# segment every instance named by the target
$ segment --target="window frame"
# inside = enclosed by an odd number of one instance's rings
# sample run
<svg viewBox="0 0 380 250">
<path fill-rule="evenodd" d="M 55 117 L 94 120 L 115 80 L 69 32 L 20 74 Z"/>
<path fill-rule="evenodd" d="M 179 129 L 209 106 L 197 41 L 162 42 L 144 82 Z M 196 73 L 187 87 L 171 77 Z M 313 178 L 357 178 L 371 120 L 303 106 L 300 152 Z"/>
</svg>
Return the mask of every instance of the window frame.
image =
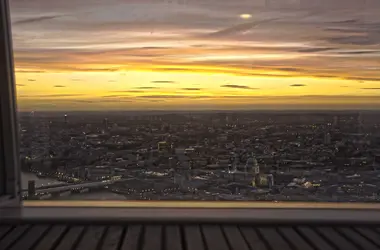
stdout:
<svg viewBox="0 0 380 250">
<path fill-rule="evenodd" d="M 20 142 L 19 137 L 18 120 L 16 102 L 16 91 L 10 16 L 9 0 L 0 0 L 0 125 L 0 179 L 0 199 L 0 217 L 3 216 L 1 208 L 12 206 L 11 213 L 17 212 L 12 207 L 22 207 L 26 213 L 25 217 L 40 219 L 44 217 L 67 218 L 76 214 L 67 209 L 71 207 L 78 212 L 82 211 L 81 215 L 90 219 L 94 217 L 125 218 L 129 216 L 129 219 L 162 219 L 167 220 L 171 217 L 172 219 L 185 218 L 189 220 L 200 219 L 207 219 L 211 212 L 219 211 L 209 220 L 224 220 L 230 217 L 233 211 L 235 217 L 230 220 L 240 219 L 243 221 L 249 218 L 253 219 L 270 221 L 282 219 L 291 220 L 297 219 L 306 221 L 306 219 L 318 221 L 326 217 L 328 221 L 337 220 L 346 221 L 351 218 L 360 221 L 380 221 L 380 204 L 347 203 L 342 204 L 334 203 L 304 203 L 281 202 L 277 204 L 272 202 L 253 202 L 244 208 L 243 202 L 197 202 L 193 201 L 187 202 L 167 202 L 163 201 L 145 202 L 113 201 L 108 202 L 100 201 L 81 202 L 61 201 L 31 201 L 21 202 L 21 175 L 19 147 Z M 134 208 L 135 214 L 127 214 Z M 304 216 L 299 216 L 301 211 Z M 366 211 L 371 212 L 371 217 Z M 92 208 L 90 214 L 88 208 Z M 193 215 L 194 210 L 198 213 Z M 345 215 L 340 212 L 345 211 Z"/>
<path fill-rule="evenodd" d="M 13 54 L 12 39 L 10 15 L 9 0 L 0 0 L 0 117 L 1 121 L 0 130 L 0 172 L 2 180 L 1 179 L 0 198 L 0 207 L 9 205 L 18 206 L 21 204 L 21 194 L 20 196 L 21 185 L 20 181 L 21 177 L 21 172 L 19 166 L 19 142 L 16 99 L 16 91 L 14 67 Z"/>
</svg>

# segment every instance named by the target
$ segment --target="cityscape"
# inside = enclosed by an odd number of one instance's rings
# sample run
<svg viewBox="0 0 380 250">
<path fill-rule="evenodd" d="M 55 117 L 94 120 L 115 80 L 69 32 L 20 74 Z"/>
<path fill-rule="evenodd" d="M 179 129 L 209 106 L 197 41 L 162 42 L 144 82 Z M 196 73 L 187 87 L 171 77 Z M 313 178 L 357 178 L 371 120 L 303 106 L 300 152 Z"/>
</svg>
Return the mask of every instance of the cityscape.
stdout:
<svg viewBox="0 0 380 250">
<path fill-rule="evenodd" d="M 380 71 L 379 0 L 373 0 L 154 0 L 101 0 L 62 1 L 40 0 L 33 1 L 15 0 L 10 2 L 17 106 L 19 114 L 21 183 L 23 200 L 203 200 L 365 202 L 377 202 L 380 198 Z"/>
<path fill-rule="evenodd" d="M 184 111 L 66 112 L 20 112 L 21 156 L 22 177 L 30 176 L 23 181 L 23 199 L 97 199 L 140 200 L 221 200 L 274 201 L 374 202 L 380 201 L 380 120 L 379 111 Z M 45 180 L 45 184 L 38 183 Z"/>
</svg>

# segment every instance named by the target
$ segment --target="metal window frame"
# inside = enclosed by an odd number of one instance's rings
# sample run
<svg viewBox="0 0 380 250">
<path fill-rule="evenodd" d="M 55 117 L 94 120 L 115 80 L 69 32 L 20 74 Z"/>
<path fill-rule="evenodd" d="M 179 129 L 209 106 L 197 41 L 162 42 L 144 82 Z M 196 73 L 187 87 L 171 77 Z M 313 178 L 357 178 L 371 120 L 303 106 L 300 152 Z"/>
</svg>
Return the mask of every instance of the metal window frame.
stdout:
<svg viewBox="0 0 380 250">
<path fill-rule="evenodd" d="M 325 205 L 309 203 L 280 203 L 276 207 L 275 203 L 250 203 L 245 209 L 242 202 L 217 203 L 201 202 L 203 203 L 190 202 L 182 203 L 181 207 L 178 202 L 148 202 L 141 203 L 137 202 L 109 202 L 99 201 L 74 203 L 69 201 L 61 202 L 56 201 L 48 202 L 22 202 L 20 193 L 21 187 L 21 171 L 19 163 L 19 142 L 16 100 L 13 54 L 10 15 L 9 0 L 0 0 L 0 179 L 0 201 L 0 219 L 9 218 L 20 218 L 20 209 L 14 209 L 15 206 L 23 209 L 23 218 L 35 219 L 39 220 L 55 218 L 66 220 L 72 218 L 76 219 L 85 218 L 92 222 L 94 218 L 107 218 L 133 220 L 147 220 L 151 222 L 155 220 L 177 221 L 182 218 L 191 221 L 203 220 L 212 221 L 227 219 L 245 221 L 249 219 L 277 223 L 282 220 L 288 220 L 312 221 L 317 222 L 322 220 L 346 222 L 359 221 L 380 221 L 380 209 L 378 204 L 340 204 L 330 203 Z"/>
<path fill-rule="evenodd" d="M 14 71 L 13 53 L 10 15 L 9 0 L 0 0 L 0 117 L 1 121 L 0 130 L 0 173 L 3 179 L 1 180 L 2 186 L 0 190 L 0 207 L 9 205 L 14 206 L 21 206 L 20 186 L 21 173 L 19 166 L 19 142 L 16 100 L 15 80 Z"/>
</svg>

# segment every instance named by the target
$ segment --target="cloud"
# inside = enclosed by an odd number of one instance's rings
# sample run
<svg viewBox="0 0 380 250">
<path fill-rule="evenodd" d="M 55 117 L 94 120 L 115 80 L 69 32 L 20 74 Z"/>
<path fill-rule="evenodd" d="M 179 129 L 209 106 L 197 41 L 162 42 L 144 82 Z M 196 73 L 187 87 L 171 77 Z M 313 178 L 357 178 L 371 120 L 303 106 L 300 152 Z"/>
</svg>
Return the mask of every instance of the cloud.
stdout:
<svg viewBox="0 0 380 250">
<path fill-rule="evenodd" d="M 360 36 L 346 36 L 332 37 L 327 39 L 327 42 L 335 44 L 348 45 L 360 45 L 364 46 L 377 45 L 380 43 L 380 37 L 378 36 L 370 35 L 362 36 L 364 35 Z"/>
<path fill-rule="evenodd" d="M 380 50 L 354 50 L 352 51 L 347 51 L 337 52 L 337 54 L 348 55 L 361 55 L 376 54 L 380 54 Z"/>
<path fill-rule="evenodd" d="M 202 89 L 200 88 L 181 88 L 182 90 L 193 91 L 198 91 Z"/>
<path fill-rule="evenodd" d="M 119 99 L 103 99 L 105 100 L 101 100 L 101 102 L 108 103 L 119 103 L 117 102 L 122 103 L 132 102 L 131 100 Z"/>
<path fill-rule="evenodd" d="M 83 79 L 76 78 L 72 78 L 74 79 L 71 79 L 71 81 L 83 81 Z"/>
<path fill-rule="evenodd" d="M 120 91 L 111 91 L 114 93 L 143 93 L 146 91 L 138 90 L 124 90 Z"/>
<path fill-rule="evenodd" d="M 380 86 L 379 88 L 374 87 L 372 88 L 361 88 L 359 89 L 366 90 L 380 90 Z"/>
<path fill-rule="evenodd" d="M 347 24 L 358 23 L 359 21 L 359 19 L 346 19 L 348 20 L 337 21 L 331 22 L 334 24 Z"/>
<path fill-rule="evenodd" d="M 293 84 L 288 86 L 293 87 L 303 87 L 308 85 L 302 84 Z"/>
<path fill-rule="evenodd" d="M 289 67 L 281 67 L 283 68 L 278 68 L 277 70 L 289 72 L 300 72 L 305 71 L 299 68 Z"/>
<path fill-rule="evenodd" d="M 27 86 L 25 84 L 16 84 L 16 86 L 20 87 Z"/>
<path fill-rule="evenodd" d="M 308 53 L 321 52 L 333 50 L 335 48 L 329 47 L 325 47 L 327 48 L 309 48 L 299 49 L 298 52 L 304 53 Z"/>
<path fill-rule="evenodd" d="M 96 103 L 96 101 L 88 100 L 69 100 L 77 103 Z"/>
<path fill-rule="evenodd" d="M 221 85 L 221 87 L 228 88 L 244 89 L 259 89 L 257 88 L 252 88 L 248 86 L 244 85 L 243 85 L 227 84 L 225 85 Z"/>
<path fill-rule="evenodd" d="M 241 24 L 231 26 L 231 27 L 226 28 L 207 34 L 206 37 L 217 37 L 233 35 L 239 33 L 245 32 L 250 30 L 258 26 L 258 25 L 266 23 L 272 21 L 280 19 L 278 18 L 271 18 L 273 19 L 269 19 L 260 21 L 249 22 Z"/>
<path fill-rule="evenodd" d="M 102 98 L 128 98 L 126 97 L 130 98 L 134 98 L 133 97 L 125 95 L 104 95 L 106 96 L 102 96 Z"/>
<path fill-rule="evenodd" d="M 142 96 L 135 97 L 137 98 L 152 99 L 198 99 L 211 98 L 215 96 L 208 96 L 210 95 L 205 96 L 199 95 L 196 96 L 192 95 L 146 95 Z"/>
<path fill-rule="evenodd" d="M 41 98 L 57 97 L 55 98 L 63 97 L 69 97 L 84 96 L 83 94 L 48 94 L 44 95 L 22 95 L 18 97 L 23 98 L 37 98 L 35 97 Z"/>
<path fill-rule="evenodd" d="M 28 79 L 29 82 L 33 82 L 37 80 L 34 79 Z"/>
<path fill-rule="evenodd" d="M 380 81 L 380 77 L 360 77 L 352 76 L 350 77 L 344 77 L 344 79 L 349 80 L 354 80 L 362 82 L 360 83 L 367 81 Z"/>
<path fill-rule="evenodd" d="M 348 88 L 350 86 L 345 85 L 343 85 L 339 87 L 343 88 Z"/>
<path fill-rule="evenodd" d="M 151 81 L 151 83 L 156 83 L 160 84 L 161 82 L 161 84 L 168 83 L 175 83 L 175 81 L 165 80 L 157 80 L 155 81 Z"/>
<path fill-rule="evenodd" d="M 142 87 L 136 87 L 136 89 L 160 89 L 158 87 L 144 86 Z"/>
<path fill-rule="evenodd" d="M 21 69 L 17 69 L 16 67 L 15 72 L 16 73 L 43 73 L 46 71 L 40 70 L 35 70 Z"/>
<path fill-rule="evenodd" d="M 145 95 L 143 96 L 139 96 L 139 98 L 156 99 L 163 99 L 180 98 L 186 98 L 190 96 L 182 95 Z"/>
<path fill-rule="evenodd" d="M 165 102 L 165 100 L 161 100 L 153 99 L 154 100 L 149 100 L 149 102 L 158 103 Z"/>
<path fill-rule="evenodd" d="M 67 86 L 61 85 L 54 85 L 54 88 L 65 88 Z"/>
<path fill-rule="evenodd" d="M 57 18 L 65 16 L 63 15 L 47 15 L 49 16 L 44 16 L 29 18 L 13 22 L 12 25 L 17 25 L 33 23 L 42 21 L 51 20 Z"/>
</svg>

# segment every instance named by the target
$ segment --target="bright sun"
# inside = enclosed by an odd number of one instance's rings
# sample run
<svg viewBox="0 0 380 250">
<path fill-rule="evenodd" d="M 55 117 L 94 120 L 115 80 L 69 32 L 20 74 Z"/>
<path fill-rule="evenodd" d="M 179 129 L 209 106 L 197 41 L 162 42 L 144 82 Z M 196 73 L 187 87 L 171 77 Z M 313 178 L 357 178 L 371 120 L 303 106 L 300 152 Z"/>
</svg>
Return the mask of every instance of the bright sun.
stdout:
<svg viewBox="0 0 380 250">
<path fill-rule="evenodd" d="M 250 14 L 242 14 L 241 13 L 240 18 L 244 19 L 248 19 L 252 17 Z"/>
</svg>

